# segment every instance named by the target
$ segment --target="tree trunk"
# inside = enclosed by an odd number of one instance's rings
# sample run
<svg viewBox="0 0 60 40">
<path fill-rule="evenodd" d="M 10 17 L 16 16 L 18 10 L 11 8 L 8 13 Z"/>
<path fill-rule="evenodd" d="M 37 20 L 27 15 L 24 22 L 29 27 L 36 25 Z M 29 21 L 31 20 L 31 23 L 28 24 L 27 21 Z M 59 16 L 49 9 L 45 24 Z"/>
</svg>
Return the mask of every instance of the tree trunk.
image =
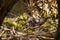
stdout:
<svg viewBox="0 0 60 40">
<path fill-rule="evenodd" d="M 0 26 L 1 26 L 4 19 L 7 14 L 11 9 L 13 6 L 18 0 L 0 0 Z"/>
<path fill-rule="evenodd" d="M 57 0 L 58 6 L 58 16 L 59 20 L 57 21 L 59 22 L 58 25 L 56 33 L 55 38 L 54 40 L 60 40 L 60 0 Z"/>
</svg>

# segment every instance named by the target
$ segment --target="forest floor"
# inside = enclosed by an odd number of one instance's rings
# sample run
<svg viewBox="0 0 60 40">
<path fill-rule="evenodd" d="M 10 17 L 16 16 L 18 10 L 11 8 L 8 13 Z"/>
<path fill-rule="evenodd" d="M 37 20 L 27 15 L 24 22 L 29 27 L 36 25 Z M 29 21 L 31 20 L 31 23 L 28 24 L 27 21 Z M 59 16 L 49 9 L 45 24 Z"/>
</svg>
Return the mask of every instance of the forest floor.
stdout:
<svg viewBox="0 0 60 40">
<path fill-rule="evenodd" d="M 14 27 L 10 28 L 8 28 L 5 26 L 1 26 L 0 33 L 0 40 L 54 40 L 54 39 L 49 33 L 43 32 L 41 32 L 38 36 L 38 33 L 33 34 L 35 33 L 28 34 L 30 33 L 26 32 L 28 33 L 19 32 L 14 29 Z"/>
</svg>

